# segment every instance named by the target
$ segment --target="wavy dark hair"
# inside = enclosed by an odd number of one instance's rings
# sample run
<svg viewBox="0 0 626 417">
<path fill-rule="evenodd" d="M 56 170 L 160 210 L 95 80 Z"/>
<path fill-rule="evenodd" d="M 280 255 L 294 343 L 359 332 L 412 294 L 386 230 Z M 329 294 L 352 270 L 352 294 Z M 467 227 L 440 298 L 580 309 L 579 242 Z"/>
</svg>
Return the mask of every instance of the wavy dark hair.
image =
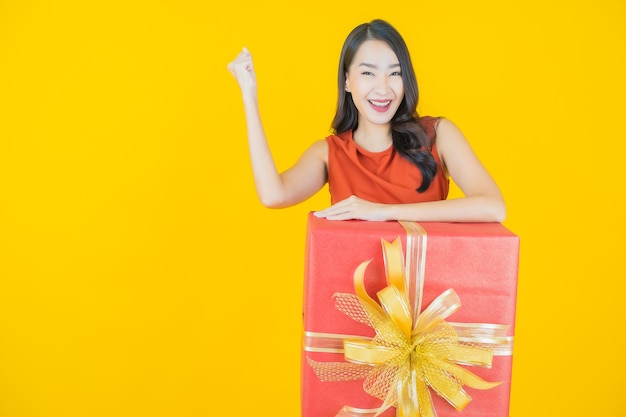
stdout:
<svg viewBox="0 0 626 417">
<path fill-rule="evenodd" d="M 400 154 L 418 167 L 423 177 L 422 184 L 417 188 L 417 192 L 423 192 L 428 189 L 437 171 L 437 164 L 431 152 L 432 148 L 430 139 L 420 123 L 417 108 L 419 96 L 418 85 L 408 49 L 404 40 L 397 30 L 391 25 L 385 21 L 379 19 L 360 25 L 353 29 L 345 40 L 341 53 L 338 72 L 338 98 L 337 109 L 331 126 L 336 134 L 358 129 L 358 113 L 351 94 L 345 91 L 346 75 L 359 47 L 367 40 L 378 40 L 386 42 L 399 60 L 404 90 L 404 97 L 398 109 L 391 120 L 391 129 L 393 145 Z"/>
</svg>

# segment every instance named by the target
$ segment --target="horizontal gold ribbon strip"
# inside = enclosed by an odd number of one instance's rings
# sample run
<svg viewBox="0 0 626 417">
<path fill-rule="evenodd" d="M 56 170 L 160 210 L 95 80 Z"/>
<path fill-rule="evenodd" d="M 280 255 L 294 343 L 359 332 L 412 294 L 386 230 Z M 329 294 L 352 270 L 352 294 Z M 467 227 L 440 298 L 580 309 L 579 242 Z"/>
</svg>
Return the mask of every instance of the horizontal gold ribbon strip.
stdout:
<svg viewBox="0 0 626 417">
<path fill-rule="evenodd" d="M 344 352 L 344 340 L 364 340 L 368 341 L 372 339 L 369 337 L 355 335 L 312 332 L 304 332 L 303 343 L 303 349 L 308 352 L 336 353 L 343 354 Z"/>
<path fill-rule="evenodd" d="M 303 343 L 303 349 L 307 352 L 335 353 L 340 354 L 344 354 L 344 340 L 371 340 L 371 337 L 346 334 L 339 334 L 312 332 L 304 332 Z M 492 350 L 494 356 L 511 356 L 513 353 L 513 336 L 490 337 L 482 338 L 478 336 L 467 336 L 467 331 L 459 330 L 458 325 L 464 325 L 464 323 L 450 323 L 459 334 L 459 341 Z M 472 324 L 474 327 L 478 324 Z M 487 323 L 486 326 L 492 326 Z"/>
<path fill-rule="evenodd" d="M 335 417 L 372 417 L 384 411 L 384 410 L 380 408 L 370 409 L 363 409 L 346 406 L 345 405 Z"/>
</svg>

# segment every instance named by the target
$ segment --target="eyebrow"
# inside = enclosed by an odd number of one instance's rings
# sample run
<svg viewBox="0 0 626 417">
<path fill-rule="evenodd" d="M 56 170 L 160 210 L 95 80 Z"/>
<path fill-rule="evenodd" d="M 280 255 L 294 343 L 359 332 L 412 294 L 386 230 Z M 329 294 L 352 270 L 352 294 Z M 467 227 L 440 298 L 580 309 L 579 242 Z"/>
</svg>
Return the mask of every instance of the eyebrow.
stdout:
<svg viewBox="0 0 626 417">
<path fill-rule="evenodd" d="M 375 65 L 369 63 L 363 62 L 359 64 L 359 66 L 363 66 L 374 69 L 378 69 L 379 68 Z M 396 63 L 389 66 L 388 69 L 399 67 L 400 67 L 400 63 Z"/>
</svg>

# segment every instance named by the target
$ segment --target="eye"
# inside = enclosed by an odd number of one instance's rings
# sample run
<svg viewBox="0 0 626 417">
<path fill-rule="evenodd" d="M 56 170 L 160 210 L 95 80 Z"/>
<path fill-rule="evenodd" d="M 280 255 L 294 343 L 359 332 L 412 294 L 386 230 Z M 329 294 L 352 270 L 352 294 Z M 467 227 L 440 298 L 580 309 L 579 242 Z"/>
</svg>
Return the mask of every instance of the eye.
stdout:
<svg viewBox="0 0 626 417">
<path fill-rule="evenodd" d="M 373 75 L 373 73 L 369 71 L 364 71 L 363 70 L 362 75 Z"/>
<path fill-rule="evenodd" d="M 399 71 L 395 71 L 390 74 L 393 76 L 401 76 L 401 72 Z"/>
</svg>

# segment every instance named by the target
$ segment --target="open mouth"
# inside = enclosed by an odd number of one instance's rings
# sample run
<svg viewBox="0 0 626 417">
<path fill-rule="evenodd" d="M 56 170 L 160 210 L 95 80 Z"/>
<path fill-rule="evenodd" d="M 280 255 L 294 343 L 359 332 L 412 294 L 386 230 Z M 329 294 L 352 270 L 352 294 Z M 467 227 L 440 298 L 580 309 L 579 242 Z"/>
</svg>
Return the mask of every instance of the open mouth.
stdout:
<svg viewBox="0 0 626 417">
<path fill-rule="evenodd" d="M 379 112 L 383 112 L 387 110 L 390 106 L 391 102 L 391 100 L 368 100 L 368 101 L 373 109 Z"/>
</svg>

